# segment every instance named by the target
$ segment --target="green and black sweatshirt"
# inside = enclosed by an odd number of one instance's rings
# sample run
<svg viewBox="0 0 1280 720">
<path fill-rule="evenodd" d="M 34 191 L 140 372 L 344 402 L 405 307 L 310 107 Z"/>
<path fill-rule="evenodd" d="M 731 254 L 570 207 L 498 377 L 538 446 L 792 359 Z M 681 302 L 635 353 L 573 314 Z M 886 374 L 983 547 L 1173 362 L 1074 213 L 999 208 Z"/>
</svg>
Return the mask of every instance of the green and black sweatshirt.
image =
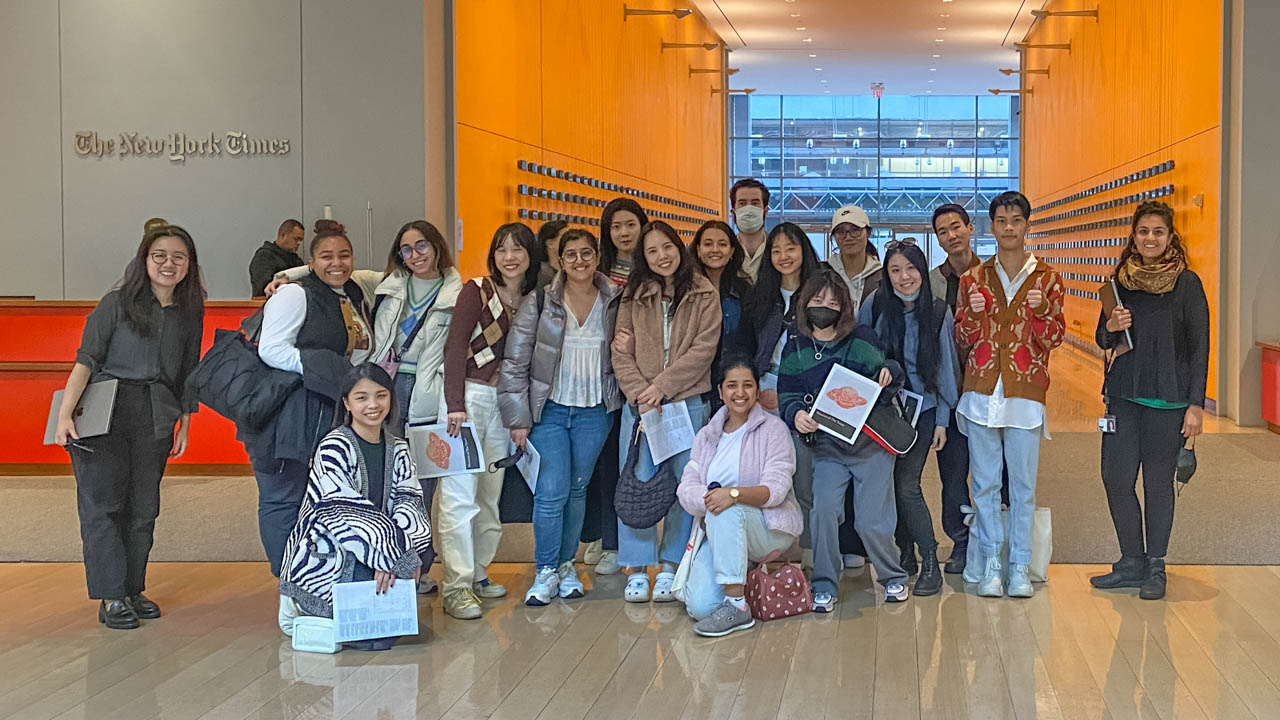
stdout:
<svg viewBox="0 0 1280 720">
<path fill-rule="evenodd" d="M 785 344 L 780 362 L 777 391 L 781 417 L 794 432 L 794 417 L 799 410 L 809 411 L 833 366 L 838 364 L 867 378 L 876 379 L 882 368 L 889 368 L 894 380 L 880 395 L 876 403 L 885 402 L 905 384 L 905 373 L 899 363 L 888 358 L 880 348 L 878 338 L 869 327 L 859 326 L 843 340 L 824 343 L 802 335 L 792 335 Z M 820 349 L 822 358 L 816 358 Z"/>
</svg>

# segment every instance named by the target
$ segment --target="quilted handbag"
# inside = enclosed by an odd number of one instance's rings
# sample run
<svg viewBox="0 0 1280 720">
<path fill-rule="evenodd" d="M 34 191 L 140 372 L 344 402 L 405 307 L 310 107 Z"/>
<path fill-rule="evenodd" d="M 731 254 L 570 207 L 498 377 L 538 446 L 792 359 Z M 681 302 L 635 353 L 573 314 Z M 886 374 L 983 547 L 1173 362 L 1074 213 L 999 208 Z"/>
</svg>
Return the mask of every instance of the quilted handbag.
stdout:
<svg viewBox="0 0 1280 720">
<path fill-rule="evenodd" d="M 629 450 L 624 468 L 618 479 L 614 500 L 614 509 L 619 519 L 629 527 L 640 529 L 652 528 L 665 516 L 676 501 L 676 492 L 678 481 L 670 460 L 665 461 L 658 465 L 654 475 L 647 481 L 640 481 L 635 470 L 638 458 L 645 443 L 643 431 L 637 422 L 637 429 Z"/>
<path fill-rule="evenodd" d="M 238 426 L 253 430 L 261 429 L 272 419 L 292 392 L 303 383 L 302 375 L 269 367 L 259 358 L 256 346 L 245 333 L 256 334 L 255 324 L 260 323 L 261 311 L 245 321 L 241 331 L 216 329 L 212 346 L 191 372 L 187 382 L 202 403 L 231 420 Z"/>
<path fill-rule="evenodd" d="M 753 618 L 763 621 L 795 616 L 810 612 L 813 607 L 813 595 L 810 587 L 799 565 L 785 563 L 771 574 L 763 563 L 750 571 L 746 579 L 745 596 Z"/>
</svg>

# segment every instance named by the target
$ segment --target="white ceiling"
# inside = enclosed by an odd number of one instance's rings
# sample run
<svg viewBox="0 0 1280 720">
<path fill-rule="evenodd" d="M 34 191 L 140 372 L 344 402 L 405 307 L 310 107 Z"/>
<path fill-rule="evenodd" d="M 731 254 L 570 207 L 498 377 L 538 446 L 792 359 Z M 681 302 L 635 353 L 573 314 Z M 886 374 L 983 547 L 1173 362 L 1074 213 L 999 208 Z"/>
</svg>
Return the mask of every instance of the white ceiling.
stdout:
<svg viewBox="0 0 1280 720">
<path fill-rule="evenodd" d="M 1041 7 L 1043 0 L 727 0 L 690 0 L 730 48 L 729 65 L 741 69 L 729 82 L 732 88 L 754 88 L 760 94 L 805 94 L 870 95 L 872 82 L 884 82 L 886 94 L 986 94 L 989 88 L 1017 88 L 1017 76 L 1006 77 L 997 70 L 1018 67 L 1018 55 L 1012 43 L 1021 40 L 1034 20 L 1029 11 Z"/>
</svg>

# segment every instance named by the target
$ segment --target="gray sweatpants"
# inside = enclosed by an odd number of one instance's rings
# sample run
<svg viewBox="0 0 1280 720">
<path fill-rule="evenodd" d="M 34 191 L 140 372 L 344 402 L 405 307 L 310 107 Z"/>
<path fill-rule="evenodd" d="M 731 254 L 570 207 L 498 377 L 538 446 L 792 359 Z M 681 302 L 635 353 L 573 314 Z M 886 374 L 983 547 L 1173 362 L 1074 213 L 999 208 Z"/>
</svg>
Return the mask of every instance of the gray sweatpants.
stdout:
<svg viewBox="0 0 1280 720">
<path fill-rule="evenodd" d="M 814 564 L 811 581 L 814 593 L 825 592 L 837 595 L 842 563 L 839 541 L 839 527 L 845 516 L 845 493 L 851 481 L 853 485 L 856 530 L 865 545 L 879 583 L 884 586 L 894 582 L 906 583 L 908 577 L 901 567 L 894 535 L 897 523 L 893 473 L 895 457 L 865 436 L 860 437 L 853 446 L 825 434 L 819 437 L 813 449 L 813 495 L 810 524 L 814 553 Z"/>
</svg>

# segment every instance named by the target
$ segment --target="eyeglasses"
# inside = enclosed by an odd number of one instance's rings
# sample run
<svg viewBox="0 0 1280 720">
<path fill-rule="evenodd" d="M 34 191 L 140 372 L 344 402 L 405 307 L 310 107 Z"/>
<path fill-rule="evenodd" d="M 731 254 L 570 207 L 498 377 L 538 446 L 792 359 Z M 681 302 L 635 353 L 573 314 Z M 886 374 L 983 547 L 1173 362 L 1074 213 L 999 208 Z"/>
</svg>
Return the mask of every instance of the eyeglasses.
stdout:
<svg viewBox="0 0 1280 720">
<path fill-rule="evenodd" d="M 886 251 L 905 246 L 916 247 L 917 243 L 915 238 L 906 238 L 901 240 L 892 240 L 886 243 L 885 248 Z"/>
<path fill-rule="evenodd" d="M 428 240 L 423 240 L 411 245 L 403 245 L 399 247 L 398 252 L 402 259 L 407 260 L 411 258 L 415 252 L 425 256 L 432 249 L 432 245 Z"/>
<path fill-rule="evenodd" d="M 589 248 L 579 250 L 570 250 L 565 252 L 562 256 L 562 261 L 570 263 L 576 262 L 580 259 L 585 262 L 589 262 L 595 258 L 597 254 L 596 251 Z"/>
<path fill-rule="evenodd" d="M 163 265 L 168 261 L 172 261 L 174 265 L 179 266 L 185 265 L 189 259 L 187 255 L 183 253 L 170 253 L 160 251 L 149 253 L 148 258 L 158 266 Z"/>
<path fill-rule="evenodd" d="M 858 228 L 854 228 L 849 230 L 837 230 L 832 233 L 832 237 L 837 240 L 842 240 L 853 239 L 858 237 L 867 231 L 867 228 Z"/>
</svg>

